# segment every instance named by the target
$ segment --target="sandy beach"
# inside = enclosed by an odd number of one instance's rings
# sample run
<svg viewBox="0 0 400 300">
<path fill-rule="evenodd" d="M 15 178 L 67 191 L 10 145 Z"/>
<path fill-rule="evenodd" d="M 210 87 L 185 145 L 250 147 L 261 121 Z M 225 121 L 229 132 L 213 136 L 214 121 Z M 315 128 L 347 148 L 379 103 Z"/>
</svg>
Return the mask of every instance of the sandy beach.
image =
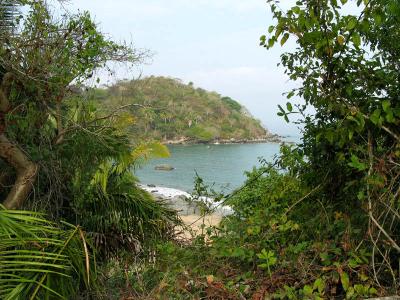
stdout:
<svg viewBox="0 0 400 300">
<path fill-rule="evenodd" d="M 218 226 L 222 218 L 233 213 L 233 210 L 228 206 L 223 206 L 213 201 L 212 199 L 206 198 L 200 199 L 210 205 L 210 207 L 215 208 L 214 212 L 203 217 L 201 215 L 201 211 L 197 205 L 187 200 L 193 198 L 190 194 L 184 191 L 172 188 L 149 185 L 139 184 L 140 187 L 153 195 L 157 199 L 165 200 L 170 206 L 178 211 L 182 220 L 186 225 L 190 226 L 194 233 L 200 233 L 203 221 L 206 227 L 213 226 Z"/>
</svg>

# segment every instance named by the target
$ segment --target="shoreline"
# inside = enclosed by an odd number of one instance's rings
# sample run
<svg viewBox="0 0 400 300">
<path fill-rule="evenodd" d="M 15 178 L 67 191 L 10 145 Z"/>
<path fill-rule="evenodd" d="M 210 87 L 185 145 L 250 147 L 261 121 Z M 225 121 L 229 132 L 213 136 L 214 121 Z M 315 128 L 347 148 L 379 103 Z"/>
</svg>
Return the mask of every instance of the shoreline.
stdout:
<svg viewBox="0 0 400 300">
<path fill-rule="evenodd" d="M 208 141 L 194 140 L 187 137 L 183 137 L 179 139 L 166 140 L 160 141 L 164 144 L 169 145 L 182 145 L 203 144 L 210 145 L 215 144 L 213 145 L 224 144 L 247 144 L 270 143 L 292 143 L 290 142 L 286 142 L 282 136 L 276 135 L 272 135 L 264 138 L 244 139 L 217 139 Z"/>
<path fill-rule="evenodd" d="M 165 201 L 167 205 L 174 209 L 178 211 L 179 215 L 187 217 L 191 215 L 200 216 L 201 214 L 201 203 L 196 203 L 190 193 L 178 189 L 167 187 L 158 186 L 151 184 L 139 183 L 139 187 L 144 190 L 151 194 L 156 200 Z M 215 215 L 221 217 L 227 216 L 233 214 L 233 210 L 230 206 L 221 205 L 221 203 L 215 201 L 211 198 L 204 197 L 200 197 L 198 201 L 203 203 L 213 211 L 210 215 Z"/>
</svg>

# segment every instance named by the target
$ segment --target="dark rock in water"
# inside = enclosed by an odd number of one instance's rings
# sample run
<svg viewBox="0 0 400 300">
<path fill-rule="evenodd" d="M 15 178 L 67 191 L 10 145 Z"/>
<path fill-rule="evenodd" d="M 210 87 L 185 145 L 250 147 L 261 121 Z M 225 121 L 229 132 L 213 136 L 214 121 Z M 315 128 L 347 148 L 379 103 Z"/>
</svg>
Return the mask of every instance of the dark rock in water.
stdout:
<svg viewBox="0 0 400 300">
<path fill-rule="evenodd" d="M 153 188 L 157 186 L 153 184 L 149 184 L 146 186 L 150 187 L 154 187 Z"/>
<path fill-rule="evenodd" d="M 151 193 L 157 193 L 159 191 L 157 190 L 151 190 Z"/>
<path fill-rule="evenodd" d="M 175 168 L 169 165 L 165 164 L 161 165 L 159 165 L 155 166 L 155 170 L 167 171 L 171 171 L 175 169 Z"/>
</svg>

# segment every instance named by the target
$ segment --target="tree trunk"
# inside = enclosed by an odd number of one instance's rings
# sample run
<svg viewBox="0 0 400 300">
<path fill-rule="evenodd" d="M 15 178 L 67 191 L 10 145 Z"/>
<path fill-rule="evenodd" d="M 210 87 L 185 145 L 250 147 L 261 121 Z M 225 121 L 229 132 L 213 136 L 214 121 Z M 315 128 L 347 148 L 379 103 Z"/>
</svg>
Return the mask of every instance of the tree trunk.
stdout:
<svg viewBox="0 0 400 300">
<path fill-rule="evenodd" d="M 1 170 L 0 173 L 0 193 L 2 190 L 6 185 L 7 175 L 8 175 L 5 171 Z"/>
<path fill-rule="evenodd" d="M 21 207 L 26 199 L 29 195 L 33 187 L 34 181 L 35 181 L 38 169 L 37 165 L 29 160 L 25 153 L 15 145 L 9 141 L 7 137 L 3 133 L 0 136 L 0 157 L 3 159 L 15 169 L 17 173 L 17 177 L 15 182 L 11 190 L 8 195 L 3 204 L 7 209 L 17 209 Z"/>
<path fill-rule="evenodd" d="M 17 174 L 17 177 L 15 182 L 9 193 L 3 203 L 4 206 L 8 209 L 17 209 L 21 207 L 33 188 L 33 184 L 36 178 L 38 169 L 37 165 L 29 160 L 25 153 L 8 139 L 5 134 L 6 126 L 5 118 L 10 106 L 8 97 L 11 84 L 14 76 L 10 73 L 6 73 L 3 78 L 0 90 L 0 158 L 4 159 L 8 164 L 14 168 Z"/>
</svg>

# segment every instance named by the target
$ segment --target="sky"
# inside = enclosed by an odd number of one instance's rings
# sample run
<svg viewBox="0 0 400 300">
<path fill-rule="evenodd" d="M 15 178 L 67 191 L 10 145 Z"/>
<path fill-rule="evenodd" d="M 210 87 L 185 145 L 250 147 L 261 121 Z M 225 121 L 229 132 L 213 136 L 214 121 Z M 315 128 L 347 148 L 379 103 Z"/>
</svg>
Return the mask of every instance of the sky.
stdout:
<svg viewBox="0 0 400 300">
<path fill-rule="evenodd" d="M 146 76 L 152 75 L 178 78 L 186 83 L 193 82 L 195 86 L 217 92 L 222 95 L 231 97 L 243 105 L 272 132 L 284 135 L 296 135 L 299 131 L 295 125 L 286 123 L 282 118 L 277 116 L 277 105 L 287 103 L 282 93 L 289 91 L 293 85 L 284 74 L 284 69 L 276 67 L 281 54 L 294 46 L 289 43 L 289 48 L 277 46 L 271 50 L 267 50 L 259 45 L 259 38 L 273 22 L 269 7 L 264 0 L 103 0 L 70 0 L 65 6 L 68 11 L 88 10 L 99 25 L 102 31 L 114 40 L 132 42 L 136 48 L 147 49 L 153 53 L 152 58 L 135 70 L 118 69 L 113 80 L 125 78 L 132 79 L 139 75 Z"/>
</svg>

